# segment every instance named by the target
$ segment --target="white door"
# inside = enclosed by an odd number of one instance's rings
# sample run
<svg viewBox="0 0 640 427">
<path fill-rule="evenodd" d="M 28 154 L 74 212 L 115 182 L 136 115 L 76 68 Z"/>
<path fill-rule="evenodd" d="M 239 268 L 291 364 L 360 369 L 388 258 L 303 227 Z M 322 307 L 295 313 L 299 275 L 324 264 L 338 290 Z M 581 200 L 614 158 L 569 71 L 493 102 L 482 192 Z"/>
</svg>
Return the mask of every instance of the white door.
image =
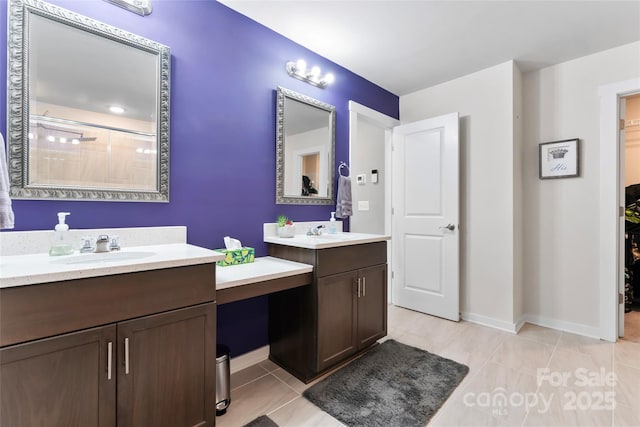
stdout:
<svg viewBox="0 0 640 427">
<path fill-rule="evenodd" d="M 392 233 L 393 302 L 397 305 L 425 313 L 457 321 L 459 320 L 459 175 L 458 112 L 404 125 L 394 128 L 392 163 Z"/>
</svg>

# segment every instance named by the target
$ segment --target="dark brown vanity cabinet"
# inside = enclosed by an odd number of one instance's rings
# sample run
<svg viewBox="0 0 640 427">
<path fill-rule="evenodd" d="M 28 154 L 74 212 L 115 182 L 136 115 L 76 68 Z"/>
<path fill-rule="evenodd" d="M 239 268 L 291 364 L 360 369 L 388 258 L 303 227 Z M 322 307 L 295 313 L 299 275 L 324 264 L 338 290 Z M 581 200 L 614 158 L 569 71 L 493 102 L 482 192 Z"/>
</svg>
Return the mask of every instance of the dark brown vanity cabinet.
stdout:
<svg viewBox="0 0 640 427">
<path fill-rule="evenodd" d="M 315 265 L 312 285 L 269 295 L 269 316 L 270 358 L 303 381 L 308 382 L 330 368 L 352 357 L 386 335 L 387 323 L 387 287 L 386 241 L 316 250 L 270 244 L 270 255 Z"/>
<path fill-rule="evenodd" d="M 109 342 L 115 342 L 116 330 L 114 325 L 96 328 L 0 349 L 0 425 L 9 427 L 18 426 L 98 426 L 103 427 L 115 425 L 115 372 L 111 370 L 111 378 L 107 377 L 108 373 L 106 368 L 108 362 L 107 347 Z"/>
<path fill-rule="evenodd" d="M 216 316 L 214 267 L 203 265 L 20 287 L 0 289 L 0 425 L 4 427 L 23 426 L 91 426 L 106 427 L 161 426 L 174 427 L 213 426 L 215 421 L 215 320 Z M 12 324 L 18 333 L 4 334 Z"/>
</svg>

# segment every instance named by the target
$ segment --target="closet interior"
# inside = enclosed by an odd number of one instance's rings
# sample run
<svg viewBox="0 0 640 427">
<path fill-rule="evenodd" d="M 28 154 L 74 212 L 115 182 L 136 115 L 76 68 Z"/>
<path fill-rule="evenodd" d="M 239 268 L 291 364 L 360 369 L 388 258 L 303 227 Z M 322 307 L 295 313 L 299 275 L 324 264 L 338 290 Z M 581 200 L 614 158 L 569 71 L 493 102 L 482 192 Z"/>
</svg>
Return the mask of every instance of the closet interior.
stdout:
<svg viewBox="0 0 640 427">
<path fill-rule="evenodd" d="M 625 192 L 625 312 L 624 339 L 640 342 L 640 93 L 625 98 L 626 102 L 625 128 L 625 175 L 624 180 Z"/>
</svg>

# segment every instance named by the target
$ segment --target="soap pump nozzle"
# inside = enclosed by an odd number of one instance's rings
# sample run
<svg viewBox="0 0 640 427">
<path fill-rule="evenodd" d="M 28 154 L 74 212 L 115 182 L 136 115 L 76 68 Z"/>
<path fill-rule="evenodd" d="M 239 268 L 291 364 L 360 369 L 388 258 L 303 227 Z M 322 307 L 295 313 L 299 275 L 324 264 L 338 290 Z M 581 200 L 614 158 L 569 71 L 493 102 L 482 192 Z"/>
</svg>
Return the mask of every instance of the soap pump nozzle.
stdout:
<svg viewBox="0 0 640 427">
<path fill-rule="evenodd" d="M 65 231 L 69 229 L 69 227 L 66 223 L 66 216 L 70 215 L 70 212 L 58 212 L 57 214 L 59 223 L 55 226 L 56 231 L 63 230 Z"/>
</svg>

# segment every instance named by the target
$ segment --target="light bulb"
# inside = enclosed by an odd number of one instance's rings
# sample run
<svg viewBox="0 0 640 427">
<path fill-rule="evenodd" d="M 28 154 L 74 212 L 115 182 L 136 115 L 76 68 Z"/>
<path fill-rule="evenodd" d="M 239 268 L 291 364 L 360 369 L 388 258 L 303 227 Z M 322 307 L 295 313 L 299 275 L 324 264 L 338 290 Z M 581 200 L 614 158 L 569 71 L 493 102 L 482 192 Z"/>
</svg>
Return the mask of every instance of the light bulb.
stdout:
<svg viewBox="0 0 640 427">
<path fill-rule="evenodd" d="M 64 144 L 65 143 L 67 142 L 67 139 L 63 137 L 60 137 L 59 140 L 59 142 Z"/>
<path fill-rule="evenodd" d="M 136 151 L 138 153 L 143 153 L 143 148 L 137 148 Z"/>
<path fill-rule="evenodd" d="M 326 74 L 323 80 L 325 84 L 332 84 L 335 80 L 335 78 L 333 74 L 331 73 L 327 73 L 329 74 Z"/>
<path fill-rule="evenodd" d="M 75 138 L 71 140 L 72 144 L 77 145 L 81 142 L 77 139 Z"/>
<path fill-rule="evenodd" d="M 296 63 L 296 73 L 300 74 L 304 74 L 306 70 L 306 61 L 302 59 L 299 59 Z"/>
<path fill-rule="evenodd" d="M 55 137 L 53 136 L 47 136 L 46 140 L 50 142 L 55 142 Z"/>
<path fill-rule="evenodd" d="M 113 105 L 114 106 L 110 106 L 110 108 L 109 108 L 111 112 L 117 114 L 121 114 L 125 112 L 124 108 L 119 106 Z"/>
<path fill-rule="evenodd" d="M 28 139 L 34 139 L 34 134 L 30 132 L 28 134 Z"/>
<path fill-rule="evenodd" d="M 320 75 L 321 71 L 320 67 L 316 66 L 313 66 L 311 70 L 310 75 L 314 77 L 318 77 Z"/>
</svg>

